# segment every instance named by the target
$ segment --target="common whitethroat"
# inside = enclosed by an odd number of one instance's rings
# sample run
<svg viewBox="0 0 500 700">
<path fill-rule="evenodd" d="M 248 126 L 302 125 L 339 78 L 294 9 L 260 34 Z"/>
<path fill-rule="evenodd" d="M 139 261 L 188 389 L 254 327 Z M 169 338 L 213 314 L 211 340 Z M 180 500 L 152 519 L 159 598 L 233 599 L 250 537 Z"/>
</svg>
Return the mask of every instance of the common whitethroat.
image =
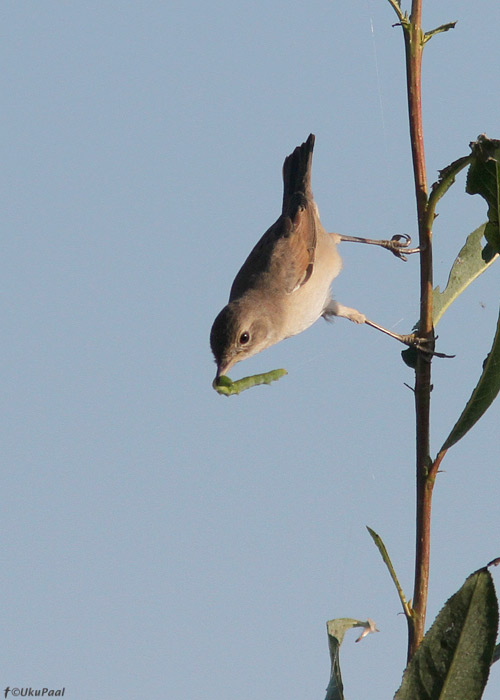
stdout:
<svg viewBox="0 0 500 700">
<path fill-rule="evenodd" d="M 412 335 L 398 335 L 367 319 L 365 315 L 332 299 L 330 288 L 332 281 L 341 272 L 342 264 L 337 245 L 343 241 L 357 242 L 383 246 L 405 261 L 405 254 L 416 253 L 419 249 L 410 249 L 410 236 L 398 234 L 390 240 L 375 240 L 326 232 L 322 225 L 311 188 L 311 167 L 315 136 L 311 135 L 285 159 L 283 167 L 284 191 L 282 213 L 275 223 L 267 230 L 252 250 L 233 281 L 228 303 L 217 316 L 211 329 L 210 342 L 217 366 L 217 378 L 226 374 L 233 365 L 284 339 L 304 331 L 318 319 L 339 316 L 359 324 L 366 323 L 407 345 L 420 347 L 421 341 Z"/>
</svg>

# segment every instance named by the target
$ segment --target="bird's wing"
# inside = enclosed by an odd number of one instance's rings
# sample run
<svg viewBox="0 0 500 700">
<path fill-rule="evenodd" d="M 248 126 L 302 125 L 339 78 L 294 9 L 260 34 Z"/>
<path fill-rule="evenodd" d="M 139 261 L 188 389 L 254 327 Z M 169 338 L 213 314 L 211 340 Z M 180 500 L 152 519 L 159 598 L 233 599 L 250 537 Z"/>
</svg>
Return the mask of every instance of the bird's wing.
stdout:
<svg viewBox="0 0 500 700">
<path fill-rule="evenodd" d="M 275 291 L 290 294 L 307 282 L 313 271 L 316 247 L 316 221 L 311 206 L 307 201 L 296 206 L 293 220 L 288 216 L 282 215 L 266 232 L 252 250 L 233 282 L 230 295 L 230 301 L 240 297 L 248 290 L 262 285 L 275 288 Z"/>
<path fill-rule="evenodd" d="M 314 267 L 317 239 L 315 217 L 307 203 L 297 207 L 293 220 L 288 219 L 291 223 L 291 229 L 288 235 L 277 241 L 274 262 L 280 272 L 279 276 L 283 280 L 285 293 L 290 294 L 305 284 L 310 279 Z"/>
</svg>

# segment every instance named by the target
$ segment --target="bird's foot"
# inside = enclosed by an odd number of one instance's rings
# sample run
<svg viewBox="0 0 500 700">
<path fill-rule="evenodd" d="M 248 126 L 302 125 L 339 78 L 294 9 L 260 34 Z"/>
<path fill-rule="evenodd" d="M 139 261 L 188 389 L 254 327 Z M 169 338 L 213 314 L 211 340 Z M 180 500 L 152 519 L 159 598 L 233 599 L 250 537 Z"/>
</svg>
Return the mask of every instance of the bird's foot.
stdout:
<svg viewBox="0 0 500 700">
<path fill-rule="evenodd" d="M 381 241 L 380 244 L 391 252 L 397 257 L 404 261 L 408 260 L 406 255 L 420 252 L 420 248 L 410 248 L 411 242 L 411 237 L 406 234 L 395 234 L 390 241 Z"/>
<path fill-rule="evenodd" d="M 400 335 L 398 339 L 409 347 L 421 352 L 430 359 L 432 357 L 446 358 L 450 359 L 455 357 L 455 355 L 450 355 L 443 353 L 437 352 L 434 350 L 437 337 L 429 338 L 421 338 L 415 333 L 405 335 Z"/>
</svg>

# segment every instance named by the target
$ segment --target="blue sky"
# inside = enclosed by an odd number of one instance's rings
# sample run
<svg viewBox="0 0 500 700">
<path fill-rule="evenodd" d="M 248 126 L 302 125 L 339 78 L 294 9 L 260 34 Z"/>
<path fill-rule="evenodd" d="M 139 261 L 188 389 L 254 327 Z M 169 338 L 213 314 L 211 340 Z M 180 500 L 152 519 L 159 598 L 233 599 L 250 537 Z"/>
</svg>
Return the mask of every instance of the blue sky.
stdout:
<svg viewBox="0 0 500 700">
<path fill-rule="evenodd" d="M 2 271 L 2 534 L 4 647 L 0 687 L 64 687 L 70 700 L 119 700 L 136 697 L 230 699 L 323 697 L 330 673 L 325 622 L 334 617 L 374 618 L 381 632 L 355 645 L 352 632 L 341 651 L 347 697 L 391 698 L 399 683 L 406 656 L 406 627 L 393 586 L 364 525 L 382 535 L 409 598 L 413 581 L 414 425 L 410 370 L 401 362 L 399 344 L 373 330 L 343 321 L 321 323 L 234 368 L 233 378 L 284 366 L 290 374 L 279 382 L 226 400 L 210 388 L 215 369 L 207 341 L 212 321 L 227 299 L 232 279 L 254 243 L 280 213 L 282 159 L 312 132 L 316 134 L 312 184 L 325 229 L 382 239 L 403 232 L 415 235 L 415 212 L 406 111 L 402 36 L 389 3 L 378 0 L 292 4 L 279 0 L 240 2 L 3 2 L 1 127 L 4 165 Z M 432 39 L 424 54 L 424 125 L 429 182 L 481 133 L 500 138 L 500 94 L 490 79 L 500 60 L 497 31 L 500 8 L 493 0 L 478 2 L 424 2 L 424 28 L 458 19 L 457 29 Z M 497 403 L 485 418 L 446 458 L 435 490 L 429 622 L 467 575 L 499 554 Z M 433 362 L 432 451 L 438 450 L 470 394 L 490 346 L 498 314 L 498 270 L 493 266 L 447 313 L 439 325 L 439 349 L 457 358 Z M 381 250 L 343 244 L 344 270 L 333 286 L 336 299 L 397 332 L 409 332 L 418 314 L 418 260 L 402 263 Z M 435 281 L 442 286 L 462 242 L 486 217 L 482 200 L 464 194 L 463 176 L 440 205 L 435 228 Z M 486 700 L 499 697 L 500 669 L 494 667 Z"/>
</svg>

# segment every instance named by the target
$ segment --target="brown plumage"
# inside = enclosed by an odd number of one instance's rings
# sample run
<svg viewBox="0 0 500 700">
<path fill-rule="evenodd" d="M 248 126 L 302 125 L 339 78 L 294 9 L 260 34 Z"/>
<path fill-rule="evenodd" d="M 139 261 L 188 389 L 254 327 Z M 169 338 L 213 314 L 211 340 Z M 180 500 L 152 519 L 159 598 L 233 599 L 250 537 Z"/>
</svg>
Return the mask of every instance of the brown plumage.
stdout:
<svg viewBox="0 0 500 700">
<path fill-rule="evenodd" d="M 340 270 L 341 262 L 337 251 L 335 234 L 327 234 L 322 227 L 311 189 L 311 166 L 315 138 L 312 134 L 285 159 L 283 170 L 284 191 L 282 213 L 278 219 L 266 232 L 252 250 L 233 281 L 228 304 L 215 319 L 211 334 L 211 345 L 218 367 L 218 375 L 225 373 L 236 362 L 246 358 L 281 340 L 304 330 L 322 315 L 331 300 L 329 292 L 330 283 Z"/>
</svg>

